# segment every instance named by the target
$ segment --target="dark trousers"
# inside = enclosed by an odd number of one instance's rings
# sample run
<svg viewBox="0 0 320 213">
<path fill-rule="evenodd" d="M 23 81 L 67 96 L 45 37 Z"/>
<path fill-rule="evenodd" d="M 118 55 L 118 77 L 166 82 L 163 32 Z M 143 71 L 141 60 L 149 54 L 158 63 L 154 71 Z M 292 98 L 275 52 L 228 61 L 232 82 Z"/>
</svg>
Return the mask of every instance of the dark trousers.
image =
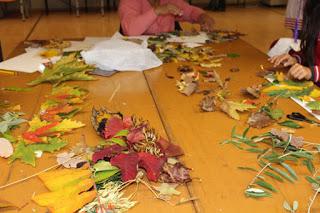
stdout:
<svg viewBox="0 0 320 213">
<path fill-rule="evenodd" d="M 214 10 L 225 11 L 226 5 L 226 0 L 210 0 L 208 7 L 208 9 Z"/>
</svg>

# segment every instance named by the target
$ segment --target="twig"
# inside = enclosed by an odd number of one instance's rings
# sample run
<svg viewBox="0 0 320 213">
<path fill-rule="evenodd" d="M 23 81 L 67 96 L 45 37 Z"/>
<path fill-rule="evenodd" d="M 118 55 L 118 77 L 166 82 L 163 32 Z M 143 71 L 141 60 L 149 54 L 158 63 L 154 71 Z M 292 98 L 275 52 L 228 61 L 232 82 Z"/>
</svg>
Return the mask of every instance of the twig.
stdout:
<svg viewBox="0 0 320 213">
<path fill-rule="evenodd" d="M 261 174 L 265 169 L 271 165 L 271 163 L 269 163 L 265 165 L 258 173 L 253 179 L 248 186 L 249 186 L 253 185 L 256 180 Z"/>
<path fill-rule="evenodd" d="M 108 100 L 109 104 L 111 102 L 116 94 L 120 89 L 121 84 L 119 83 L 117 86 Z"/>
<path fill-rule="evenodd" d="M 311 208 L 317 196 L 320 191 L 320 188 L 318 188 L 315 193 L 311 201 L 310 202 L 309 206 L 308 207 L 308 213 L 312 212 L 311 211 Z"/>
</svg>

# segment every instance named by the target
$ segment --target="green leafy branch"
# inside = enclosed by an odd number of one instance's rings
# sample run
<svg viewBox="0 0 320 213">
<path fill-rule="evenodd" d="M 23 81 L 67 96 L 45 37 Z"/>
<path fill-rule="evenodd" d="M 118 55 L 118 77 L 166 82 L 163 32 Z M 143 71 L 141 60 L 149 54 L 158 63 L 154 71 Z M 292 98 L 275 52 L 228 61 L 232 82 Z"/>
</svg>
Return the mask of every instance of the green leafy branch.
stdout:
<svg viewBox="0 0 320 213">
<path fill-rule="evenodd" d="M 293 141 L 298 139 L 291 135 L 289 135 L 287 140 L 283 140 L 283 138 L 276 134 L 269 132 L 256 136 L 250 137 L 246 137 L 250 128 L 246 128 L 242 134 L 236 133 L 236 128 L 234 127 L 231 133 L 231 138 L 222 142 L 222 144 L 231 144 L 238 148 L 238 149 L 257 154 L 257 162 L 260 167 L 260 170 L 249 167 L 238 167 L 239 169 L 257 172 L 257 173 L 248 185 L 245 191 L 245 195 L 256 198 L 265 197 L 269 197 L 278 191 L 267 179 L 267 177 L 273 180 L 281 183 L 286 180 L 292 183 L 299 179 L 295 171 L 290 165 L 293 164 L 298 164 L 300 161 L 313 175 L 315 171 L 313 163 L 314 155 L 315 154 L 319 153 L 319 146 L 314 143 L 303 141 L 303 145 L 307 146 L 313 150 L 307 150 L 298 146 L 297 141 Z M 320 177 L 318 182 L 320 188 Z"/>
</svg>

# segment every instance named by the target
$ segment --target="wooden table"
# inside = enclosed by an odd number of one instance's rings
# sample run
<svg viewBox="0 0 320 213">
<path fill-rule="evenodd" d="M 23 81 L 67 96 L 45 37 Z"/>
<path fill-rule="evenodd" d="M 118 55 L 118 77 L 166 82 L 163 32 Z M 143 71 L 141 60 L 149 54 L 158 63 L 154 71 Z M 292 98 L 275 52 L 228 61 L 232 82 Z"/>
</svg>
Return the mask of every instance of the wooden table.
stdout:
<svg viewBox="0 0 320 213">
<path fill-rule="evenodd" d="M 175 207 L 170 206 L 153 198 L 152 194 L 142 187 L 136 199 L 140 202 L 131 212 L 205 212 L 211 213 L 220 212 L 232 213 L 237 212 L 284 212 L 282 205 L 284 200 L 291 201 L 295 200 L 299 201 L 301 212 L 306 212 L 309 199 L 313 192 L 310 186 L 303 177 L 309 174 L 303 166 L 294 167 L 301 179 L 295 184 L 286 183 L 282 184 L 274 183 L 279 191 L 270 198 L 256 200 L 245 197 L 243 192 L 255 174 L 237 169 L 238 166 L 249 166 L 256 167 L 256 155 L 240 151 L 232 146 L 219 144 L 221 141 L 230 137 L 231 128 L 236 125 L 241 132 L 245 127 L 248 113 L 242 113 L 240 122 L 231 119 L 221 112 L 205 113 L 200 113 L 198 104 L 202 96 L 196 94 L 190 97 L 186 97 L 178 92 L 175 85 L 180 75 L 176 70 L 178 64 L 170 63 L 146 72 L 130 72 L 120 73 L 108 78 L 100 78 L 96 81 L 90 82 L 74 82 L 70 83 L 89 89 L 88 105 L 75 119 L 83 122 L 88 126 L 68 136 L 71 145 L 76 143 L 82 132 L 86 135 L 88 145 L 95 145 L 99 140 L 92 128 L 90 122 L 90 111 L 93 106 L 106 106 L 114 111 L 118 110 L 128 114 L 135 114 L 149 120 L 159 133 L 182 147 L 186 153 L 182 160 L 193 169 L 192 174 L 194 181 L 187 186 L 182 186 L 178 189 L 183 192 L 183 196 L 197 196 L 200 201 Z M 261 64 L 269 66 L 266 55 L 260 52 L 242 40 L 234 42 L 214 45 L 217 52 L 226 53 L 238 53 L 241 57 L 232 59 L 228 58 L 224 59 L 222 67 L 217 70 L 223 78 L 231 77 L 230 88 L 233 100 L 241 100 L 240 89 L 258 82 L 263 82 L 254 75 Z M 28 203 L 20 212 L 30 212 L 33 208 L 40 212 L 45 212 L 44 208 L 37 207 L 30 199 L 33 193 L 39 193 L 46 190 L 38 179 L 34 178 L 18 185 L 0 191 L 0 198 L 5 198 L 20 206 Z M 38 111 L 40 105 L 44 100 L 44 95 L 49 93 L 50 85 L 43 84 L 34 88 L 31 92 L 20 93 L 8 92 L 0 92 L 0 99 L 5 98 L 14 103 L 22 105 L 22 110 L 26 113 L 28 118 Z M 38 160 L 38 166 L 34 168 L 17 162 L 12 165 L 11 174 L 8 179 L 8 170 L 9 166 L 5 160 L 1 159 L 0 164 L 1 171 L 0 180 L 1 185 L 18 179 L 34 173 L 54 164 L 55 159 L 46 154 L 42 159 Z M 35 77 L 36 75 L 19 74 L 19 77 L 15 76 L 1 77 L 0 87 L 7 86 L 21 86 Z M 316 127 L 308 127 L 296 131 L 298 135 L 303 135 L 306 140 L 316 142 L 320 135 Z M 290 100 L 280 100 L 279 107 L 287 113 L 294 111 L 300 111 L 306 114 L 300 107 Z M 108 99 L 120 83 L 120 90 L 109 104 Z M 267 132 L 270 128 L 262 130 L 251 130 L 249 134 Z M 233 67 L 240 67 L 240 72 L 232 74 L 229 70 Z M 314 204 L 313 212 L 319 211 L 320 205 Z M 174 76 L 176 80 L 167 78 L 165 73 Z M 23 131 L 27 127 L 23 126 L 17 132 Z"/>
</svg>

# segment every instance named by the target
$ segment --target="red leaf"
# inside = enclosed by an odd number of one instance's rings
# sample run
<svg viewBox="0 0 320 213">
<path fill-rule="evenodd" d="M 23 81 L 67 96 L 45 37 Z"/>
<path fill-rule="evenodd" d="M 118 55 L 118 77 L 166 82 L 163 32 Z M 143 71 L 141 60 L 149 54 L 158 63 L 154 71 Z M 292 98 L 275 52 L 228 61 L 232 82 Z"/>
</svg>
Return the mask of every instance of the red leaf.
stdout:
<svg viewBox="0 0 320 213">
<path fill-rule="evenodd" d="M 60 105 L 46 109 L 45 112 L 41 113 L 41 115 L 40 115 L 42 120 L 52 121 L 54 120 L 56 115 L 62 113 L 70 113 L 73 109 L 73 107 L 71 105 L 67 104 L 60 104 Z"/>
<path fill-rule="evenodd" d="M 161 137 L 157 142 L 157 144 L 160 148 L 163 153 L 168 157 L 175 157 L 183 155 L 184 153 L 180 146 L 176 145 Z"/>
<path fill-rule="evenodd" d="M 114 157 L 114 156 L 119 154 L 123 151 L 127 149 L 126 147 L 121 146 L 117 144 L 113 144 L 115 145 L 112 145 L 94 153 L 92 157 L 92 161 L 95 163 L 100 160 L 104 159 L 105 158 L 110 158 Z"/>
<path fill-rule="evenodd" d="M 121 171 L 121 178 L 124 182 L 135 179 L 137 174 L 137 166 L 139 161 L 139 157 L 137 153 L 133 153 L 125 154 L 122 153 L 112 158 L 110 162 L 112 166 L 114 166 L 118 167 Z"/>
<path fill-rule="evenodd" d="M 107 122 L 107 123 L 105 127 L 104 133 L 104 137 L 107 139 L 111 138 L 120 131 L 126 129 L 125 125 L 121 119 L 116 117 L 111 117 Z"/>
<path fill-rule="evenodd" d="M 151 181 L 152 181 L 156 182 L 158 179 L 162 170 L 163 165 L 165 162 L 165 158 L 158 158 L 152 154 L 141 152 L 142 153 L 138 153 L 139 157 L 139 167 L 144 169 L 147 173 L 147 178 Z"/>
<path fill-rule="evenodd" d="M 41 138 L 39 137 L 44 136 L 51 134 L 49 131 L 52 128 L 58 125 L 60 123 L 58 122 L 54 122 L 52 123 L 47 125 L 39 128 L 34 131 L 24 132 L 22 135 L 23 138 L 27 140 L 35 143 L 42 142 L 43 142 Z"/>
<path fill-rule="evenodd" d="M 132 117 L 130 116 L 124 116 L 123 121 L 124 124 L 126 128 L 129 128 L 133 126 L 133 124 Z"/>
<path fill-rule="evenodd" d="M 129 143 L 136 143 L 144 139 L 145 139 L 145 137 L 142 131 L 143 128 L 141 126 L 140 128 L 136 128 L 132 130 L 130 130 L 129 135 L 128 133 L 127 139 Z"/>
</svg>

